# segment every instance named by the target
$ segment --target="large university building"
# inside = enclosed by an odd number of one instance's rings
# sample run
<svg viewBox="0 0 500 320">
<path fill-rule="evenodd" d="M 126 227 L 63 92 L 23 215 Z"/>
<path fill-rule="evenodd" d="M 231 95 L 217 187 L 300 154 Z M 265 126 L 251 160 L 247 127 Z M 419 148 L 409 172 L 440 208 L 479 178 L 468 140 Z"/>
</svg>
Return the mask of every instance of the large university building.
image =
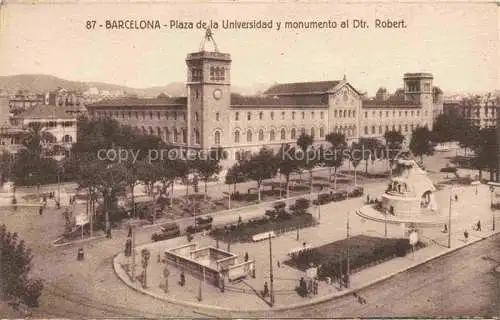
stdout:
<svg viewBox="0 0 500 320">
<path fill-rule="evenodd" d="M 87 106 L 90 117 L 110 117 L 147 134 L 157 135 L 167 142 L 185 147 L 206 149 L 216 146 L 221 146 L 237 155 L 242 152 L 259 150 L 263 146 L 279 146 L 284 143 L 294 143 L 302 132 L 311 135 L 317 143 L 321 143 L 329 132 L 342 132 L 351 143 L 362 137 L 382 137 L 388 130 L 400 130 L 408 143 L 412 131 L 419 126 L 428 126 L 431 130 L 434 117 L 442 111 L 442 92 L 434 90 L 432 73 L 405 73 L 403 79 L 404 89 L 394 95 L 381 94 L 368 101 L 344 76 L 343 80 L 277 84 L 258 96 L 243 96 L 231 92 L 231 54 L 219 52 L 211 35 L 208 31 L 205 40 L 214 42 L 214 50 L 206 52 L 203 44 L 199 51 L 186 56 L 187 73 L 187 97 L 161 97 L 152 99 L 128 98 L 105 100 Z"/>
</svg>

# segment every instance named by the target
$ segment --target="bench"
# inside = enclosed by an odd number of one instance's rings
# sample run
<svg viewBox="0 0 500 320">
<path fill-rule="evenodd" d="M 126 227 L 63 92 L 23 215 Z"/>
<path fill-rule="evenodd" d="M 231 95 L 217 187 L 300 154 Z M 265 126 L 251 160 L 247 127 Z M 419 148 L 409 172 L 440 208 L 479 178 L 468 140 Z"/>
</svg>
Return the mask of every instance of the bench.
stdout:
<svg viewBox="0 0 500 320">
<path fill-rule="evenodd" d="M 275 238 L 273 237 L 277 237 L 276 236 L 274 231 L 270 231 L 272 232 L 267 232 L 254 235 L 252 238 L 253 241 L 255 242 L 267 239 L 270 237 Z"/>
</svg>

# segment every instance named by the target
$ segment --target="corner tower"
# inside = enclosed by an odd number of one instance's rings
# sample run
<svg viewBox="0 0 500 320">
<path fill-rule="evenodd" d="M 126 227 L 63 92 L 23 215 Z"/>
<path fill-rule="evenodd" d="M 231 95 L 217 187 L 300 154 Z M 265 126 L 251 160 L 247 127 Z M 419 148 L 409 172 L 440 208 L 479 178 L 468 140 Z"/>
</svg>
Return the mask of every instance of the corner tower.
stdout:
<svg viewBox="0 0 500 320">
<path fill-rule="evenodd" d="M 186 59 L 187 69 L 187 109 L 188 131 L 188 140 L 190 148 L 201 148 L 206 149 L 217 145 L 224 146 L 228 145 L 230 113 L 229 114 L 230 98 L 230 73 L 231 61 L 230 54 L 219 52 L 211 31 L 207 29 L 198 52 L 188 54 Z M 204 48 L 208 43 L 212 43 L 214 50 L 208 51 Z"/>
<path fill-rule="evenodd" d="M 421 111 L 420 114 L 421 126 L 427 126 L 431 131 L 433 123 L 433 75 L 430 73 L 404 73 L 404 97 L 405 101 L 414 104 L 419 105 Z"/>
</svg>

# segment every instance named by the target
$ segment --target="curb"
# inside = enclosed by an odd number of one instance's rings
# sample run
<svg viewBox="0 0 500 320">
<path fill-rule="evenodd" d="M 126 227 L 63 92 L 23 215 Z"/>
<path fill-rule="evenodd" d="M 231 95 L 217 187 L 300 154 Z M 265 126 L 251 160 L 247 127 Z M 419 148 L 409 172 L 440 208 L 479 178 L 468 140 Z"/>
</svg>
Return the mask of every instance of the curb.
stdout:
<svg viewBox="0 0 500 320">
<path fill-rule="evenodd" d="M 292 310 L 304 307 L 308 307 L 343 297 L 352 293 L 369 287 L 375 284 L 389 279 L 397 275 L 412 269 L 436 259 L 447 255 L 466 247 L 489 238 L 500 232 L 493 232 L 486 236 L 479 237 L 461 246 L 446 250 L 447 251 L 431 256 L 416 264 L 390 274 L 380 277 L 361 285 L 356 288 L 351 288 L 338 294 L 330 294 L 308 302 L 293 304 L 286 306 L 264 309 L 245 309 L 247 310 L 227 308 L 191 302 L 181 301 L 166 297 L 161 297 L 155 294 L 148 292 L 141 288 L 134 287 L 122 279 L 118 273 L 117 268 L 120 268 L 116 260 L 116 259 L 121 252 L 114 255 L 113 258 L 113 269 L 116 276 L 129 287 L 138 292 L 152 297 L 159 300 L 166 301 L 173 304 L 189 307 L 200 308 L 215 311 L 240 312 L 259 313 L 265 312 L 267 313 L 275 311 L 285 311 Z M 145 246 L 145 245 L 138 247 L 139 248 Z"/>
<path fill-rule="evenodd" d="M 102 236 L 91 237 L 93 238 L 82 239 L 74 241 L 66 242 L 67 243 L 56 244 L 56 242 L 64 238 L 65 237 L 60 237 L 53 241 L 52 240 L 52 245 L 57 248 L 58 247 L 68 246 L 71 245 L 75 244 L 84 243 L 93 240 L 102 239 L 106 237 L 106 235 L 100 235 Z"/>
<path fill-rule="evenodd" d="M 362 218 L 377 222 L 391 224 L 406 224 L 408 225 L 412 224 L 419 225 L 423 225 L 426 227 L 434 227 L 441 226 L 446 223 L 448 222 L 446 221 L 439 222 L 427 221 L 406 221 L 398 220 L 400 221 L 387 219 L 371 216 L 362 212 L 361 210 L 366 207 L 368 207 L 371 205 L 366 205 L 361 208 L 362 209 L 356 210 L 356 214 Z"/>
</svg>

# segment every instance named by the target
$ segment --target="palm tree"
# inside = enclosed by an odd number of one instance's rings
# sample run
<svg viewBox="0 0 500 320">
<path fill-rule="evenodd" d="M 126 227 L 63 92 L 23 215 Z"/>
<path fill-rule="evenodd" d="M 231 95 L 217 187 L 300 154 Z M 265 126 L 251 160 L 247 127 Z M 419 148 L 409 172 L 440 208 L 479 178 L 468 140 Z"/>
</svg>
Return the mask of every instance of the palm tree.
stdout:
<svg viewBox="0 0 500 320">
<path fill-rule="evenodd" d="M 28 125 L 28 130 L 21 138 L 22 143 L 27 149 L 30 155 L 40 159 L 43 149 L 43 145 L 47 143 L 53 143 L 57 140 L 54 135 L 47 131 L 47 127 L 40 122 L 33 122 Z"/>
</svg>

